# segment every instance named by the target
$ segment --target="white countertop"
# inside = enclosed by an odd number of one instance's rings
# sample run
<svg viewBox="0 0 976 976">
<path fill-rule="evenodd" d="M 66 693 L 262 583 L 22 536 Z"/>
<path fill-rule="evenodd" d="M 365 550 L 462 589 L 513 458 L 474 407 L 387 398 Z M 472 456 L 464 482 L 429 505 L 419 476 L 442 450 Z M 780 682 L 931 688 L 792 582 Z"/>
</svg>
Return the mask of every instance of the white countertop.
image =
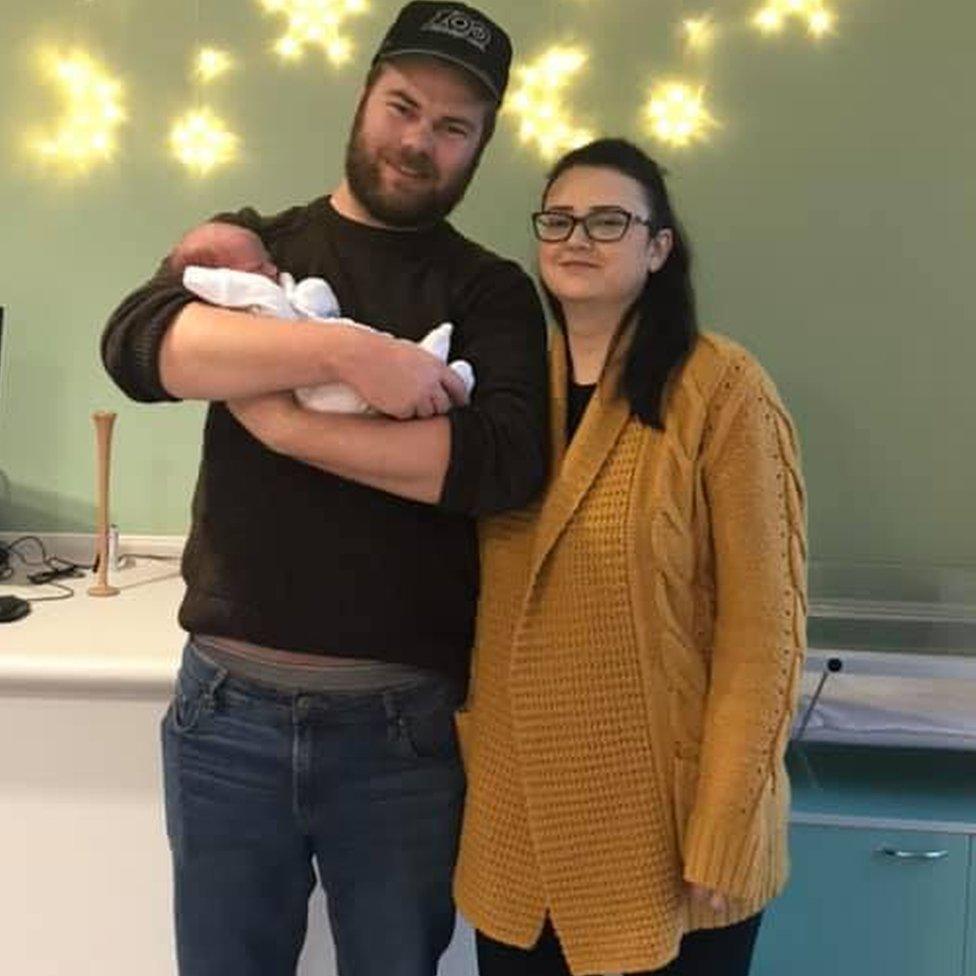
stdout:
<svg viewBox="0 0 976 976">
<path fill-rule="evenodd" d="M 18 694 L 54 694 L 117 697 L 159 698 L 171 689 L 186 636 L 177 623 L 177 611 L 185 589 L 179 570 L 182 537 L 124 537 L 119 546 L 126 566 L 110 571 L 110 582 L 121 590 L 115 597 L 91 597 L 87 591 L 95 576 L 60 580 L 75 593 L 70 599 L 32 603 L 32 612 L 17 622 L 0 623 L 0 692 Z M 966 748 L 976 748 L 976 657 L 811 649 L 807 657 L 798 723 L 829 657 L 843 659 L 843 673 L 830 675 L 807 728 L 806 739 L 829 741 L 870 741 L 920 744 L 928 740 Z M 90 561 L 93 546 L 91 536 L 44 535 L 48 552 L 84 564 Z M 24 577 L 29 568 L 14 560 L 15 576 L 0 583 L 0 592 L 29 599 L 57 595 L 54 587 L 30 585 Z M 3 533 L 3 541 L 10 543 L 13 534 Z"/>
<path fill-rule="evenodd" d="M 0 691 L 32 693 L 76 693 L 155 697 L 171 688 L 186 636 L 177 623 L 177 612 L 185 587 L 179 573 L 178 557 L 172 554 L 167 558 L 133 557 L 124 568 L 112 570 L 108 581 L 121 591 L 113 597 L 91 597 L 87 591 L 95 575 L 58 580 L 75 593 L 70 599 L 32 603 L 32 612 L 20 620 L 0 624 Z M 59 595 L 54 587 L 27 583 L 24 568 L 15 564 L 17 575 L 0 583 L 0 592 L 28 599 Z M 78 559 L 62 546 L 50 550 L 68 558 Z"/>
</svg>

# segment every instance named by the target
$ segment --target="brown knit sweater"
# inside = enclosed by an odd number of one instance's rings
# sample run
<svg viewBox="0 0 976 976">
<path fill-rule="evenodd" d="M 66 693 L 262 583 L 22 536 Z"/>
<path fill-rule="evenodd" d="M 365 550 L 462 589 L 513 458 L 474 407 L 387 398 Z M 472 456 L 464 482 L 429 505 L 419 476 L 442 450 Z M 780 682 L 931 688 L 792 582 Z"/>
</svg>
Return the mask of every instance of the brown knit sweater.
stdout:
<svg viewBox="0 0 976 976">
<path fill-rule="evenodd" d="M 573 974 L 640 971 L 660 967 L 676 955 L 681 936 L 690 929 L 729 924 L 755 913 L 782 888 L 787 872 L 785 834 L 789 789 L 783 759 L 805 645 L 805 510 L 795 431 L 771 381 L 749 353 L 722 336 L 701 336 L 669 399 L 664 433 L 641 424 L 617 392 L 625 342 L 614 352 L 568 451 L 565 444 L 566 355 L 562 336 L 554 335 L 551 352 L 553 481 L 544 500 L 531 508 L 482 523 L 482 591 L 470 696 L 457 718 L 470 782 L 454 890 L 460 909 L 474 925 L 495 939 L 526 948 L 534 943 L 549 912 Z M 686 880 L 727 893 L 730 910 L 719 914 L 688 903 Z"/>
</svg>

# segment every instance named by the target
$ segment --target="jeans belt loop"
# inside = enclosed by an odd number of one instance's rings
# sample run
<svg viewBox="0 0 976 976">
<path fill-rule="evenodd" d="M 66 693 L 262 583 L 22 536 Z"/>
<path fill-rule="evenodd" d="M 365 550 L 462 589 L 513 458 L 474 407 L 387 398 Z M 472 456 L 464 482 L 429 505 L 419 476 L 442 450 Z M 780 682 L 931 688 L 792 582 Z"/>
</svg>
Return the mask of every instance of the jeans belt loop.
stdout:
<svg viewBox="0 0 976 976">
<path fill-rule="evenodd" d="M 216 672 L 207 685 L 204 699 L 209 708 L 214 708 L 216 705 L 216 694 L 229 676 L 228 671 L 222 668 L 218 668 Z"/>
</svg>

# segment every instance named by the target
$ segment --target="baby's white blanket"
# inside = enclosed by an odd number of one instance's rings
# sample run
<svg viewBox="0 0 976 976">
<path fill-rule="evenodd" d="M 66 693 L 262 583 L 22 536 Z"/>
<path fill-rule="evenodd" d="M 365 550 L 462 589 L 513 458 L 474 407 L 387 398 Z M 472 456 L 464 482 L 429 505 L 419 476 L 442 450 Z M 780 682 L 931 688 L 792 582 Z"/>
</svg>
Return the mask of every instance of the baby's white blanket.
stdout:
<svg viewBox="0 0 976 976">
<path fill-rule="evenodd" d="M 327 323 L 337 323 L 373 331 L 371 327 L 342 317 L 338 301 L 330 285 L 323 278 L 309 277 L 297 282 L 286 272 L 281 273 L 277 283 L 262 275 L 225 268 L 213 268 L 191 265 L 183 273 L 183 284 L 189 290 L 212 304 L 264 313 L 288 320 L 311 319 Z M 296 389 L 296 398 L 307 408 L 322 412 L 355 413 L 371 413 L 376 412 L 350 387 L 340 382 Z M 453 327 L 452 323 L 443 323 L 425 336 L 417 345 L 447 363 Z M 457 360 L 449 364 L 462 380 L 470 396 L 475 383 L 474 371 L 466 360 Z"/>
</svg>

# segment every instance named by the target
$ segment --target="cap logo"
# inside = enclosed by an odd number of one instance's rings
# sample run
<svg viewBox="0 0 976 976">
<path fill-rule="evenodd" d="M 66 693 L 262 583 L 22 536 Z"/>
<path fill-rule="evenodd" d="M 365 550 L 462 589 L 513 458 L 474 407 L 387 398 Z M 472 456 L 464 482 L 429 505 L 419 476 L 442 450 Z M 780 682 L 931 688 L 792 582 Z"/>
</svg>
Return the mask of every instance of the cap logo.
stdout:
<svg viewBox="0 0 976 976">
<path fill-rule="evenodd" d="M 487 49 L 492 37 L 491 31 L 485 23 L 455 8 L 440 9 L 420 30 L 442 33 L 470 43 L 483 52 Z"/>
</svg>

